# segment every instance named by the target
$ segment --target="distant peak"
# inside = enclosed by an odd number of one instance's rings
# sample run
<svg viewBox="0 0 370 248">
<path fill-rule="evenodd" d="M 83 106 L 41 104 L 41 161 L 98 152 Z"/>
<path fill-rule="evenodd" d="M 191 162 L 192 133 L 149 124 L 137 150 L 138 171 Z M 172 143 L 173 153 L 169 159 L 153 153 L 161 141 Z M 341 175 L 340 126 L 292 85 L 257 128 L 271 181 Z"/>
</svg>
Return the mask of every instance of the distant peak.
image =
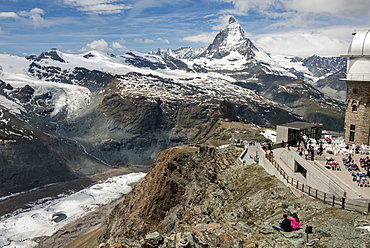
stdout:
<svg viewBox="0 0 370 248">
<path fill-rule="evenodd" d="M 236 17 L 230 16 L 229 20 L 229 24 L 237 24 L 238 23 L 236 19 L 234 18 Z"/>
<path fill-rule="evenodd" d="M 254 45 L 249 39 L 245 37 L 245 32 L 238 22 L 234 16 L 230 16 L 229 21 L 227 27 L 218 33 L 212 43 L 208 47 L 199 57 L 218 58 L 222 58 L 229 55 L 232 52 L 237 52 L 241 55 L 247 58 L 252 58 L 256 56 L 255 51 L 258 51 L 258 48 L 254 46 Z"/>
</svg>

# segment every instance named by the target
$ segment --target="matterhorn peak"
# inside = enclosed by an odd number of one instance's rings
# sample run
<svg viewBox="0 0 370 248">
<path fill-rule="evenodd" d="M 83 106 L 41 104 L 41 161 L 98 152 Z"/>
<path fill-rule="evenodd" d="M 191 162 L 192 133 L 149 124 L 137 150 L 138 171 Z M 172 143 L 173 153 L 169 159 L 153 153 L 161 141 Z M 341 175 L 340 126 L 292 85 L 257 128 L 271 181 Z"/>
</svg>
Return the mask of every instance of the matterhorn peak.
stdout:
<svg viewBox="0 0 370 248">
<path fill-rule="evenodd" d="M 201 57 L 214 58 L 222 58 L 229 55 L 232 52 L 237 52 L 243 56 L 247 57 L 248 59 L 255 57 L 255 51 L 259 51 L 256 47 L 249 39 L 245 37 L 245 32 L 238 22 L 234 16 L 230 16 L 229 21 L 227 27 L 217 34 L 213 42 L 201 55 Z"/>
<path fill-rule="evenodd" d="M 235 18 L 236 17 L 230 16 L 229 21 L 228 23 L 231 24 L 239 24 Z"/>
</svg>

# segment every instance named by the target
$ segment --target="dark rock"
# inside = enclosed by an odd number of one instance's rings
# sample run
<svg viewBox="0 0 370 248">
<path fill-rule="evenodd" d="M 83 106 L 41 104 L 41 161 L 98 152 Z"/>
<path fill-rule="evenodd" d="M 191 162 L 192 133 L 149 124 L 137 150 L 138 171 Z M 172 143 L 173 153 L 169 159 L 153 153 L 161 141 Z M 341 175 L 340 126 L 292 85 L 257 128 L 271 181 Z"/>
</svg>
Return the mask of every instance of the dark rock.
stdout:
<svg viewBox="0 0 370 248">
<path fill-rule="evenodd" d="M 29 60 L 38 61 L 40 61 L 44 59 L 50 59 L 64 63 L 66 62 L 65 60 L 60 57 L 57 51 L 59 51 L 55 48 L 53 48 L 49 51 L 45 52 L 43 52 L 38 56 L 33 55 L 25 57 Z"/>
<path fill-rule="evenodd" d="M 35 91 L 31 86 L 27 85 L 25 85 L 17 94 L 19 99 L 24 102 L 29 102 L 33 96 L 33 95 Z"/>
</svg>

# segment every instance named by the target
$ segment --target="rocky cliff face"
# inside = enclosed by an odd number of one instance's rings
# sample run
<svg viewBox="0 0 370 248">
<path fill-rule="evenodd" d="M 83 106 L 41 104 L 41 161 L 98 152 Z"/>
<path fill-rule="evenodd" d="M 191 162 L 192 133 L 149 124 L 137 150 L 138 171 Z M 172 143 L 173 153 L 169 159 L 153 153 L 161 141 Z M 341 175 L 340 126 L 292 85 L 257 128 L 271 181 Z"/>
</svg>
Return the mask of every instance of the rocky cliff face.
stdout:
<svg viewBox="0 0 370 248">
<path fill-rule="evenodd" d="M 184 216 L 184 212 L 183 206 L 191 206 L 205 200 L 204 198 L 208 193 L 207 186 L 215 184 L 224 184 L 224 182 L 220 182 L 217 175 L 224 169 L 234 163 L 235 159 L 235 153 L 230 152 L 228 156 L 218 157 L 215 149 L 207 147 L 188 146 L 172 148 L 161 153 L 145 179 L 135 187 L 133 193 L 126 197 L 124 201 L 113 210 L 109 219 L 107 231 L 104 237 L 129 237 L 138 238 L 142 237 L 147 233 L 155 231 L 170 231 L 174 227 L 176 222 L 184 218 L 196 218 L 196 216 Z M 222 163 L 216 163 L 217 159 L 221 159 Z M 121 220 L 125 219 L 124 226 Z M 169 217 L 169 211 L 173 212 Z"/>
</svg>

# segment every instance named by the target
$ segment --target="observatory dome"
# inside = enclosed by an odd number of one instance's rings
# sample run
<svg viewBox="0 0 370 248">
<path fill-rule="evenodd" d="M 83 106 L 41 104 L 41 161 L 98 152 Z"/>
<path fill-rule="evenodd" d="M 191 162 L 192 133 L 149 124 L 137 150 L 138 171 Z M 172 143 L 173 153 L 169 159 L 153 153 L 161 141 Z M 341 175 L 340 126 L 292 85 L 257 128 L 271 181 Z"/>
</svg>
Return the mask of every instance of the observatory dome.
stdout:
<svg viewBox="0 0 370 248">
<path fill-rule="evenodd" d="M 347 66 L 347 76 L 346 81 L 350 80 L 353 81 L 370 81 L 370 29 L 366 30 L 360 30 L 356 32 L 350 45 L 348 51 L 348 55 L 341 55 L 344 57 L 348 57 Z"/>
<path fill-rule="evenodd" d="M 366 56 L 366 55 L 370 56 L 370 30 L 359 30 L 361 31 L 357 31 L 348 50 L 348 56 L 352 57 L 353 56 Z"/>
</svg>

